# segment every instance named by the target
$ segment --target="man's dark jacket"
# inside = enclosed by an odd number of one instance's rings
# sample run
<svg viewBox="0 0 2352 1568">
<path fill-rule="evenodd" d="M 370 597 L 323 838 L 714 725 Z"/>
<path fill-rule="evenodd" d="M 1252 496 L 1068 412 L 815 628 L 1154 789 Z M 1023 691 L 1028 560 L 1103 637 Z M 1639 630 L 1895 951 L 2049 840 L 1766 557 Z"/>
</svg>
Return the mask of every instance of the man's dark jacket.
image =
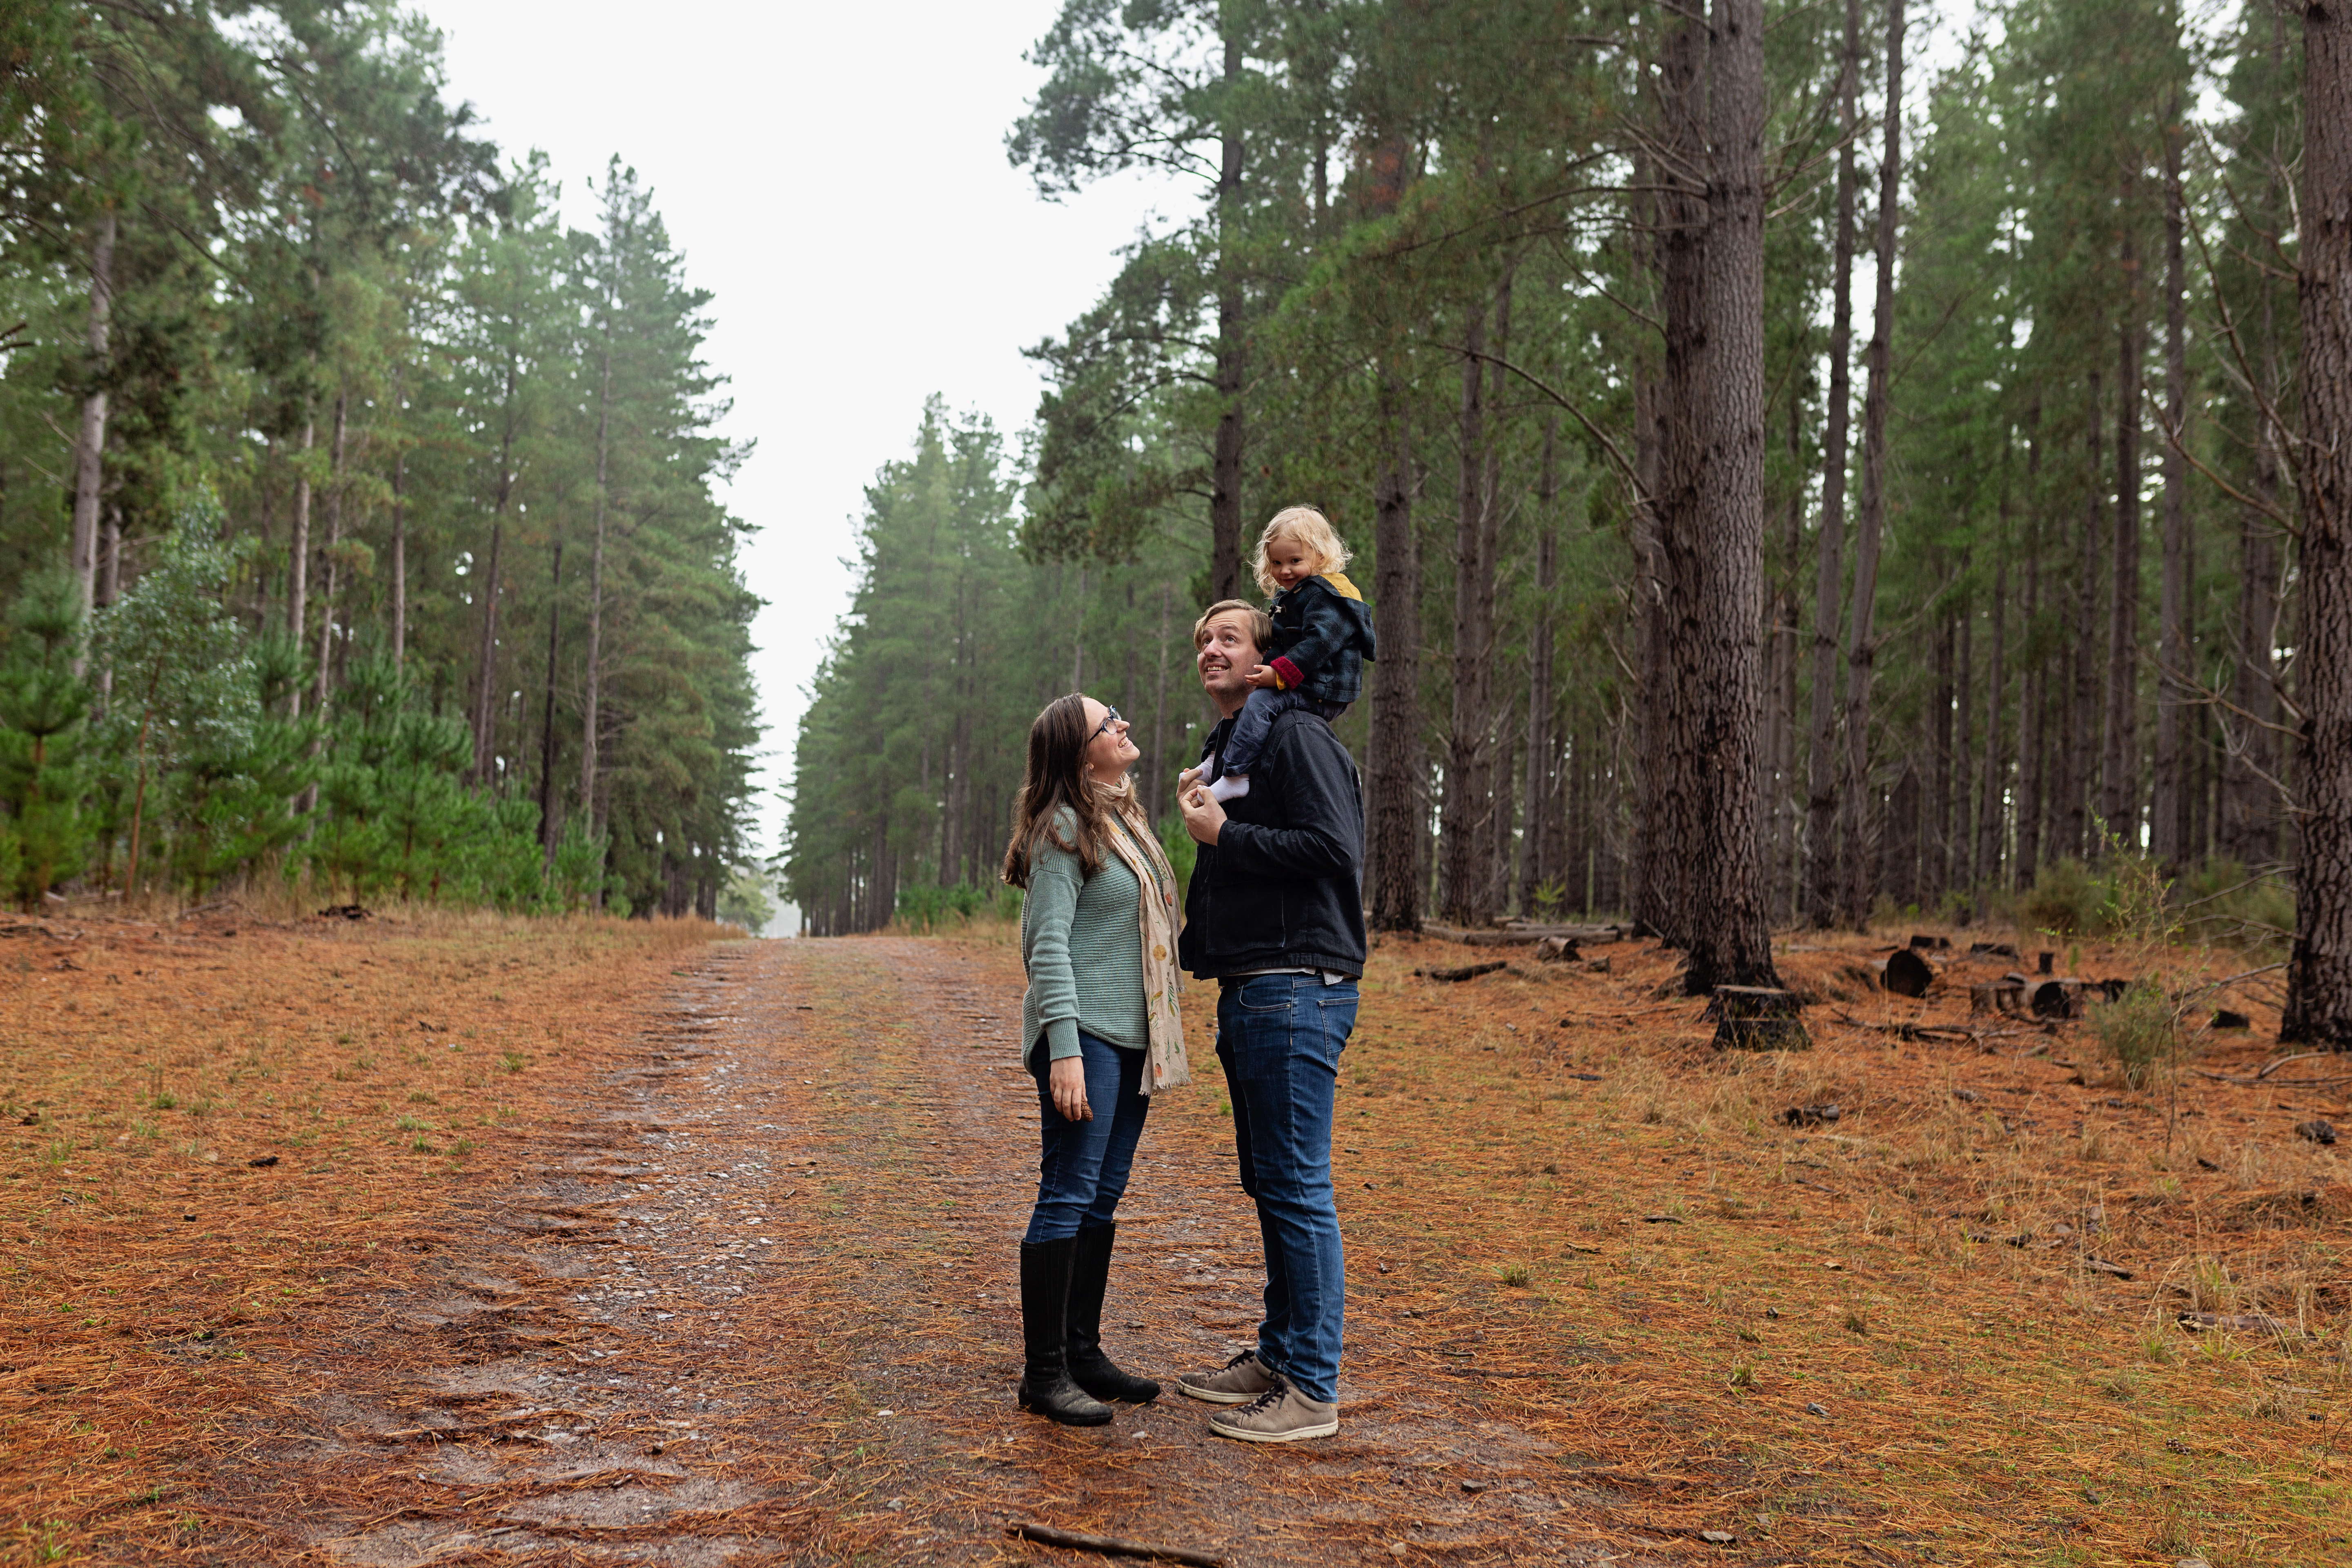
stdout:
<svg viewBox="0 0 2352 1568">
<path fill-rule="evenodd" d="M 1370 609 L 1348 577 L 1337 572 L 1310 577 L 1276 594 L 1270 610 L 1274 646 L 1280 651 L 1268 662 L 1286 689 L 1295 689 L 1316 700 L 1353 704 L 1362 694 L 1361 663 L 1378 658 L 1375 630 Z"/>
<path fill-rule="evenodd" d="M 1361 975 L 1367 950 L 1360 891 L 1363 822 L 1360 784 L 1352 759 L 1324 720 L 1310 711 L 1297 710 L 1276 716 L 1251 777 L 1250 794 L 1225 804 L 1226 816 L 1217 845 L 1200 845 L 1188 892 L 1179 962 L 1194 975 L 1205 980 L 1269 968 L 1310 968 Z M 1203 754 L 1221 748 L 1233 722 L 1228 719 L 1211 732 Z"/>
</svg>

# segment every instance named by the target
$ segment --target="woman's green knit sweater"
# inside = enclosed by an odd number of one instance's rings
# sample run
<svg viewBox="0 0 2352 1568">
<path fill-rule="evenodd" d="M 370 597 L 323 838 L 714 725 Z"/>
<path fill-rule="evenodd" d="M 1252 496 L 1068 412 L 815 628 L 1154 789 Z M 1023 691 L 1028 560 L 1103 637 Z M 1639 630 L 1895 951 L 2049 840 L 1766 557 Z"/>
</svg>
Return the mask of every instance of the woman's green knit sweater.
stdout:
<svg viewBox="0 0 2352 1568">
<path fill-rule="evenodd" d="M 1050 835 L 1041 835 L 1032 855 L 1031 874 L 1021 916 L 1022 950 L 1028 983 L 1023 1007 L 1023 1056 L 1025 1063 L 1042 1035 L 1054 1059 L 1077 1056 L 1080 1029 L 1123 1049 L 1141 1050 L 1149 1044 L 1141 960 L 1139 882 L 1125 862 L 1115 853 L 1104 852 L 1099 871 L 1087 876 L 1076 853 L 1060 848 Z M 1075 814 L 1065 808 L 1054 824 L 1063 839 L 1076 843 L 1079 835 Z"/>
</svg>

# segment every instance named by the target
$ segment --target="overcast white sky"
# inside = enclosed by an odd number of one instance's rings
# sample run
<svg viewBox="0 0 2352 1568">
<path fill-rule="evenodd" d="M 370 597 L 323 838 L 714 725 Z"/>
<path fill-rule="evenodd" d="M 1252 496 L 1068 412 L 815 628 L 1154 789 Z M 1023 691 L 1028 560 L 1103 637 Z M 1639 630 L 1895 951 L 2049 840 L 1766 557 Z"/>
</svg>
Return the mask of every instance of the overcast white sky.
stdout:
<svg viewBox="0 0 2352 1568">
<path fill-rule="evenodd" d="M 1040 78 L 1020 57 L 1054 17 L 1061 0 L 899 0 L 890 5 L 675 0 L 656 6 L 577 0 L 558 8 L 521 0 L 425 0 L 417 6 L 445 32 L 452 96 L 474 102 L 504 149 L 545 148 L 564 184 L 566 216 L 584 227 L 593 213 L 584 184 L 617 152 L 649 183 L 694 283 L 716 291 L 710 363 L 731 380 L 734 408 L 723 432 L 759 444 L 728 500 L 759 531 L 744 563 L 752 589 L 769 602 L 755 628 L 767 757 L 760 851 L 773 852 L 803 688 L 847 595 L 851 527 L 875 468 L 906 452 L 927 395 L 987 412 L 1011 437 L 1034 415 L 1040 379 L 1019 350 L 1055 331 L 1089 305 L 1118 266 L 1114 253 L 1155 210 L 1181 214 L 1184 193 L 1125 178 L 1060 205 L 1045 203 L 1006 159 L 1002 140 Z"/>
</svg>

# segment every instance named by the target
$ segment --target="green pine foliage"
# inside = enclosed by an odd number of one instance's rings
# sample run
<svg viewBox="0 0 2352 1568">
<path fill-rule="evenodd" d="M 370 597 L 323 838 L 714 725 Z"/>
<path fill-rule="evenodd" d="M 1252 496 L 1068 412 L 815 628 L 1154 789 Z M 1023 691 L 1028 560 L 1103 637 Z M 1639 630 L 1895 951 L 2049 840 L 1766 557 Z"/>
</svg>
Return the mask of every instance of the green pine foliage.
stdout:
<svg viewBox="0 0 2352 1568">
<path fill-rule="evenodd" d="M 427 900 L 531 909 L 710 914 L 743 846 L 758 718 L 748 668 L 753 599 L 736 564 L 745 529 L 715 493 L 746 452 L 714 437 L 724 389 L 702 361 L 711 296 L 689 285 L 649 194 L 617 159 L 593 184 L 603 209 L 591 233 L 564 227 L 543 157 L 507 161 L 443 95 L 438 35 L 393 6 L 263 5 L 227 26 L 205 8 L 113 9 L 39 0 L 0 23 L 0 885 L 20 905 L 132 894 L 207 899 L 259 880 L 305 886 L 323 901 Z"/>
</svg>

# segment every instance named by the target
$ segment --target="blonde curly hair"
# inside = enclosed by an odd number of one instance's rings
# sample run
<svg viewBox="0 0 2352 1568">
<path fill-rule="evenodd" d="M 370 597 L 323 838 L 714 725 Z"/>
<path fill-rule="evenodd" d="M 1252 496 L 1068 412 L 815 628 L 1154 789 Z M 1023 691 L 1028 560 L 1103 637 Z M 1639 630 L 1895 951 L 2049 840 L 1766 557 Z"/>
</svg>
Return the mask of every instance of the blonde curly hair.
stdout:
<svg viewBox="0 0 2352 1568">
<path fill-rule="evenodd" d="M 1351 558 L 1351 553 L 1324 513 L 1309 506 L 1290 506 L 1277 512 L 1264 528 L 1251 561 L 1252 574 L 1260 589 L 1270 597 L 1278 588 L 1266 562 L 1268 546 L 1278 540 L 1294 540 L 1304 544 L 1316 558 L 1315 574 L 1341 572 Z"/>
</svg>

